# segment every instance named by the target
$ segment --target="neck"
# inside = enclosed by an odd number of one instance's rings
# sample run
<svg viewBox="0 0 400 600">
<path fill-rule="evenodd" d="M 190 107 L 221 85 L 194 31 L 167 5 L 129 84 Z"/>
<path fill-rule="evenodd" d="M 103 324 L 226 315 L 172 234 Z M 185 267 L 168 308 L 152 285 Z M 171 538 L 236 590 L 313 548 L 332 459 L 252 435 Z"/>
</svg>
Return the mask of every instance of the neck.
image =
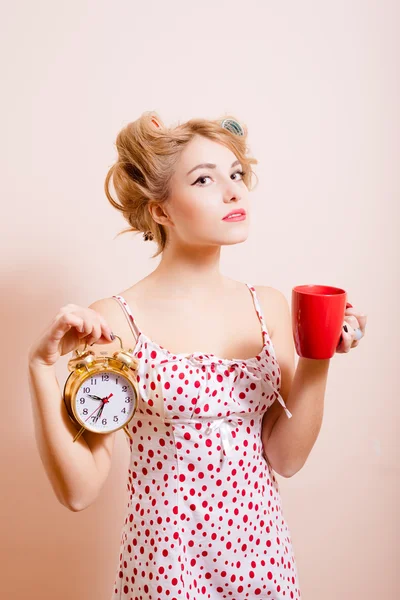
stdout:
<svg viewBox="0 0 400 600">
<path fill-rule="evenodd" d="M 193 246 L 183 248 L 171 247 L 165 249 L 160 262 L 157 267 L 148 277 L 154 285 L 166 292 L 169 296 L 183 294 L 209 295 L 211 291 L 226 289 L 227 285 L 227 278 L 220 273 L 220 261 L 221 247 L 219 246 L 193 248 Z"/>
</svg>

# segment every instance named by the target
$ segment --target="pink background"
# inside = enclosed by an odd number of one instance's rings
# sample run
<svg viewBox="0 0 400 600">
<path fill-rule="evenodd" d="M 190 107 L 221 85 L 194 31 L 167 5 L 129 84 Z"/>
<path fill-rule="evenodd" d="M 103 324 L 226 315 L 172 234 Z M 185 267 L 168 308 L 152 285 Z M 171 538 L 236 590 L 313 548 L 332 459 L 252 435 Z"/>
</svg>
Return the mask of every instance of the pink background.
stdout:
<svg viewBox="0 0 400 600">
<path fill-rule="evenodd" d="M 149 260 L 155 245 L 127 235 L 113 239 L 126 224 L 105 199 L 102 182 L 114 158 L 114 138 L 121 127 L 147 110 L 156 110 L 168 125 L 197 116 L 216 118 L 230 112 L 248 124 L 250 149 L 260 162 L 255 168 L 260 182 L 252 197 L 252 229 L 248 242 L 223 249 L 221 270 L 231 278 L 280 288 L 290 300 L 293 285 L 320 283 L 346 288 L 350 302 L 368 315 L 367 335 L 358 348 L 333 358 L 328 379 L 324 421 L 320 436 L 304 468 L 290 480 L 279 477 L 285 514 L 291 529 L 304 600 L 397 598 L 399 476 L 397 347 L 398 259 L 400 120 L 398 27 L 400 7 L 396 1 L 246 2 L 115 2 L 72 0 L 67 3 L 17 1 L 4 8 L 1 26 L 2 63 L 2 216 L 1 225 L 2 398 L 1 593 L 7 599 L 107 600 L 111 597 L 126 503 L 126 478 L 129 456 L 123 431 L 118 435 L 111 473 L 97 501 L 84 512 L 72 513 L 57 502 L 42 466 L 35 442 L 26 371 L 28 347 L 65 303 L 87 305 L 99 298 L 117 293 L 146 275 L 158 262 Z M 66 356 L 57 364 L 60 386 L 67 378 Z"/>
</svg>

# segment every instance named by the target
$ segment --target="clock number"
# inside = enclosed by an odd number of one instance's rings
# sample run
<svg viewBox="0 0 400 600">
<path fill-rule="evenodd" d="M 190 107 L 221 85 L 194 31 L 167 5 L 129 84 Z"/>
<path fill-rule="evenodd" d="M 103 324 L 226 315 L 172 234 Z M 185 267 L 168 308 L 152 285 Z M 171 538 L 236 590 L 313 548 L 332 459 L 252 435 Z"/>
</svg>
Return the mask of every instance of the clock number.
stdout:
<svg viewBox="0 0 400 600">
<path fill-rule="evenodd" d="M 105 417 L 103 420 L 102 418 L 102 423 L 103 425 L 107 425 L 107 420 Z"/>
<path fill-rule="evenodd" d="M 90 387 L 84 387 L 83 389 L 83 393 L 89 393 L 90 391 Z"/>
<path fill-rule="evenodd" d="M 93 385 L 97 384 L 97 379 L 93 378 L 91 378 L 91 385 Z"/>
<path fill-rule="evenodd" d="M 86 415 L 88 414 L 88 408 L 84 408 L 82 412 L 85 416 Z"/>
<path fill-rule="evenodd" d="M 107 373 L 103 374 L 102 375 L 102 381 L 104 381 L 108 382 L 109 380 L 109 374 Z"/>
<path fill-rule="evenodd" d="M 122 387 L 122 391 L 125 392 L 127 391 L 128 387 L 127 385 L 123 385 Z"/>
<path fill-rule="evenodd" d="M 128 396 L 125 400 L 125 403 L 129 403 L 131 400 L 132 399 Z"/>
<path fill-rule="evenodd" d="M 113 418 L 114 422 L 118 422 L 118 416 L 115 415 Z"/>
<path fill-rule="evenodd" d="M 85 404 L 85 398 L 81 397 L 80 400 L 80 404 Z"/>
<path fill-rule="evenodd" d="M 126 413 L 126 408 L 124 407 L 121 411 L 121 412 Z"/>
</svg>

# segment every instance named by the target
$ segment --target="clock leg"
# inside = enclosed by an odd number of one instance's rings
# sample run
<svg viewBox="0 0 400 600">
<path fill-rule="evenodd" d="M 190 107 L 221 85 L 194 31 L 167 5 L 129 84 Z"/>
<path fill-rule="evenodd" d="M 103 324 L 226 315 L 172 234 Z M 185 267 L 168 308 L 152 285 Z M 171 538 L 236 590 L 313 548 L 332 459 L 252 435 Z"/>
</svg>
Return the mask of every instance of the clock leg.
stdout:
<svg viewBox="0 0 400 600">
<path fill-rule="evenodd" d="M 81 436 L 85 429 L 86 428 L 82 426 L 80 430 L 76 435 L 73 440 L 74 443 L 80 436 Z"/>
<path fill-rule="evenodd" d="M 129 437 L 131 440 L 132 442 L 133 440 L 133 439 L 128 429 L 127 425 L 123 427 L 123 429 Z"/>
</svg>

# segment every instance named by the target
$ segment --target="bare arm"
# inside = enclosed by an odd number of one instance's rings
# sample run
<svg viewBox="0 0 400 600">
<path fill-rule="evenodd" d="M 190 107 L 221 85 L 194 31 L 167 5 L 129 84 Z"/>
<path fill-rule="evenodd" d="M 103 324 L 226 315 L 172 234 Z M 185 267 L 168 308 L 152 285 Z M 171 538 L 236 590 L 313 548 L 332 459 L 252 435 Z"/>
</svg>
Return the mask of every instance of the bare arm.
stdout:
<svg viewBox="0 0 400 600">
<path fill-rule="evenodd" d="M 286 405 L 293 415 L 291 419 L 287 419 L 285 414 L 280 414 L 273 427 L 267 443 L 267 451 L 272 461 L 277 463 L 284 472 L 286 477 L 290 477 L 299 471 L 304 465 L 318 437 L 322 424 L 324 409 L 324 402 L 330 359 L 309 359 L 300 357 Z"/>
<path fill-rule="evenodd" d="M 96 440 L 90 439 L 89 444 L 86 439 L 88 432 L 84 432 L 76 442 L 72 441 L 78 430 L 69 417 L 63 401 L 61 392 L 54 367 L 37 365 L 29 363 L 29 382 L 36 441 L 41 459 L 53 489 L 59 501 L 70 510 L 75 511 L 81 510 L 92 503 L 96 498 L 108 472 L 109 462 L 105 461 L 105 454 L 110 457 L 114 445 L 115 433 L 99 436 Z"/>
<path fill-rule="evenodd" d="M 36 442 L 42 462 L 53 489 L 60 503 L 72 511 L 79 511 L 90 505 L 97 497 L 110 469 L 116 432 L 102 435 L 86 431 L 73 443 L 78 427 L 70 418 L 64 403 L 59 383 L 56 376 L 55 364 L 59 356 L 84 343 L 79 344 L 78 333 L 83 322 L 86 333 L 86 341 L 99 340 L 99 344 L 95 344 L 91 347 L 96 353 L 103 349 L 105 343 L 110 343 L 109 332 L 105 317 L 98 312 L 104 310 L 104 302 L 100 300 L 92 304 L 88 309 L 74 305 L 69 305 L 61 310 L 37 344 L 30 349 L 28 360 L 28 375 Z"/>
<path fill-rule="evenodd" d="M 318 437 L 322 423 L 325 393 L 330 360 L 319 360 L 300 358 L 295 369 L 295 352 L 292 329 L 290 308 L 286 297 L 279 291 L 275 290 L 273 302 L 273 328 L 271 336 L 277 359 L 281 369 L 281 388 L 280 393 L 288 409 L 293 414 L 289 420 L 276 400 L 264 415 L 262 430 L 262 437 L 264 452 L 273 469 L 279 474 L 285 477 L 290 477 L 300 470 L 305 463 Z"/>
</svg>

